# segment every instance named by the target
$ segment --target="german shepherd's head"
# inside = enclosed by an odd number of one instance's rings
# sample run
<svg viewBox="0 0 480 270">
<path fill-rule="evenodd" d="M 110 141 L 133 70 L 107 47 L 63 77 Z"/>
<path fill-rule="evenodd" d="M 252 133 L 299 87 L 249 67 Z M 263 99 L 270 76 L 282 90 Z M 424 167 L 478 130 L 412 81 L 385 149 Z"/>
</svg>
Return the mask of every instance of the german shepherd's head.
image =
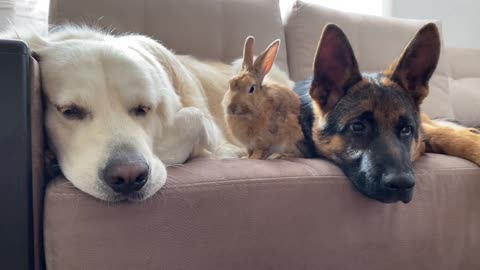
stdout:
<svg viewBox="0 0 480 270">
<path fill-rule="evenodd" d="M 314 72 L 310 89 L 315 119 L 312 126 L 312 139 L 318 154 L 331 160 L 337 164 L 360 192 L 369 197 L 387 203 L 400 201 L 407 203 L 412 199 L 415 177 L 412 162 L 413 158 L 418 155 L 422 144 L 422 134 L 420 118 L 420 105 L 428 93 L 428 83 L 436 67 L 440 53 L 440 40 L 438 30 L 434 23 L 430 23 L 420 29 L 406 47 L 399 59 L 382 73 L 364 75 L 360 73 L 354 53 L 346 36 L 338 26 L 330 24 L 325 27 L 320 40 L 314 62 Z"/>
</svg>

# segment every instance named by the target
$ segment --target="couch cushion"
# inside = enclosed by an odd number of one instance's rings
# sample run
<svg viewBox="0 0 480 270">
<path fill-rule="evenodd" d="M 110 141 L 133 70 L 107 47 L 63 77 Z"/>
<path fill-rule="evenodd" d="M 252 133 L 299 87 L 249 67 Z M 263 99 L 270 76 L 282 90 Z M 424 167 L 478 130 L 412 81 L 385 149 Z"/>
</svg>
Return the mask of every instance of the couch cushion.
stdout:
<svg viewBox="0 0 480 270">
<path fill-rule="evenodd" d="M 455 118 L 456 120 L 465 125 L 473 127 L 480 127 L 480 49 L 447 48 L 450 67 L 450 79 L 449 84 Z"/>
<path fill-rule="evenodd" d="M 289 14 L 285 28 L 285 34 L 287 41 L 288 62 L 291 76 L 293 80 L 302 80 L 311 75 L 314 54 L 323 28 L 327 23 L 334 23 L 340 26 L 346 33 L 353 47 L 362 72 L 377 72 L 386 69 L 394 59 L 398 58 L 406 45 L 416 31 L 428 21 L 399 19 L 347 13 L 323 7 L 317 4 L 308 3 L 301 1 L 297 1 Z M 430 93 L 422 105 L 423 110 L 432 117 L 442 117 L 453 118 L 453 114 L 449 96 L 449 91 L 447 73 L 448 67 L 444 48 L 436 71 L 430 83 Z"/>
<path fill-rule="evenodd" d="M 337 167 L 326 161 L 301 159 L 266 161 L 244 160 L 214 160 L 198 159 L 181 166 L 169 168 L 169 177 L 166 187 L 151 198 L 141 203 L 105 203 L 80 192 L 64 179 L 58 179 L 50 183 L 46 192 L 45 219 L 45 247 L 48 270 L 104 269 L 107 264 L 109 269 L 196 269 L 253 269 L 257 270 L 328 269 L 395 269 L 448 270 L 453 269 L 472 270 L 480 268 L 480 168 L 462 159 L 440 155 L 428 154 L 416 163 L 417 185 L 413 201 L 409 204 L 384 204 L 368 199 L 356 192 Z"/>
<path fill-rule="evenodd" d="M 126 0 L 105 0 L 101 1 L 93 0 L 51 0 L 50 23 L 60 24 L 66 21 L 77 23 L 89 23 L 112 28 L 119 32 L 136 32 L 152 36 L 162 42 L 165 46 L 174 50 L 180 54 L 190 54 L 197 57 L 228 62 L 241 57 L 245 38 L 249 35 L 254 35 L 256 39 L 256 53 L 260 52 L 276 38 L 284 39 L 283 27 L 278 2 L 274 0 L 180 0 L 159 1 L 155 0 L 136 1 Z M 287 70 L 285 46 L 282 45 L 278 54 L 277 63 L 282 69 Z"/>
</svg>

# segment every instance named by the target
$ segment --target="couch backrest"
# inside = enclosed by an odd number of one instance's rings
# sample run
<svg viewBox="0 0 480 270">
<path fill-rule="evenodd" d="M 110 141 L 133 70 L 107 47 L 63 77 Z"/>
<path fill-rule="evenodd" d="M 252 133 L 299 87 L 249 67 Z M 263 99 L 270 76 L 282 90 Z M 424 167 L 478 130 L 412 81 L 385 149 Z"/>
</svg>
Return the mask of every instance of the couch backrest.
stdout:
<svg viewBox="0 0 480 270">
<path fill-rule="evenodd" d="M 180 54 L 190 54 L 197 57 L 228 62 L 241 56 L 245 36 L 254 35 L 256 39 L 256 54 L 273 40 L 279 37 L 283 42 L 276 62 L 284 71 L 288 69 L 293 80 L 305 79 L 311 72 L 314 53 L 323 27 L 328 22 L 337 23 L 344 29 L 351 41 L 362 70 L 369 72 L 382 70 L 397 56 L 414 33 L 425 21 L 396 19 L 345 13 L 300 1 L 296 2 L 284 25 L 282 23 L 278 0 L 146 0 L 142 1 L 124 0 L 51 0 L 50 15 L 50 24 L 60 24 L 66 21 L 76 23 L 88 23 L 113 28 L 119 32 L 136 32 L 152 36 L 169 48 Z M 449 52 L 442 48 L 442 55 L 436 72 L 431 82 L 431 90 L 422 107 L 430 116 L 455 119 L 468 126 L 480 126 L 480 91 L 476 91 L 480 76 L 478 65 L 480 61 L 480 51 L 470 51 L 462 49 L 453 49 Z"/>
<path fill-rule="evenodd" d="M 351 43 L 362 72 L 379 72 L 385 70 L 393 61 L 399 57 L 405 46 L 420 27 L 428 22 L 424 20 L 409 20 L 348 13 L 334 10 L 304 1 L 297 1 L 288 16 L 285 31 L 287 43 L 287 51 L 290 74 L 293 80 L 301 80 L 312 74 L 313 59 L 323 27 L 329 23 L 334 23 L 340 26 L 345 32 Z M 449 94 L 448 77 L 448 64 L 443 47 L 439 63 L 430 83 L 430 93 L 422 105 L 423 110 L 432 117 L 454 118 Z"/>
<path fill-rule="evenodd" d="M 255 48 L 257 54 L 275 39 L 279 38 L 284 42 L 284 35 L 278 0 L 145 0 L 141 1 L 125 0 L 51 0 L 50 13 L 50 24 L 60 24 L 65 22 L 93 24 L 112 28 L 119 32 L 133 32 L 145 34 L 153 37 L 169 48 L 180 54 L 190 54 L 200 58 L 204 58 L 229 62 L 242 56 L 244 40 L 249 35 L 253 35 L 256 40 Z M 282 43 L 276 63 L 283 69 L 287 71 L 286 50 Z"/>
<path fill-rule="evenodd" d="M 461 123 L 468 126 L 480 128 L 480 49 L 451 48 L 447 48 L 447 55 L 449 59 L 450 71 L 449 83 L 452 102 L 455 119 Z"/>
</svg>

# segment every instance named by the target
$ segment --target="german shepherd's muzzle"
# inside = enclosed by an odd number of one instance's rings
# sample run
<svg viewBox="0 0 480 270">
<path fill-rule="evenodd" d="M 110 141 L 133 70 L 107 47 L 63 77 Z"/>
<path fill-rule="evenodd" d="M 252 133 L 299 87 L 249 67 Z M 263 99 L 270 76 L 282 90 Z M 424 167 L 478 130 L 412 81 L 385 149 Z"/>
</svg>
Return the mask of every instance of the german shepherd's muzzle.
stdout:
<svg viewBox="0 0 480 270">
<path fill-rule="evenodd" d="M 314 62 L 314 70 L 312 79 L 297 84 L 296 90 L 302 97 L 302 127 L 305 135 L 316 155 L 324 157 L 336 163 L 359 191 L 369 197 L 382 202 L 390 203 L 400 201 L 407 203 L 412 199 L 415 182 L 415 175 L 411 161 L 421 152 L 422 136 L 420 117 L 420 105 L 428 93 L 428 82 L 436 67 L 440 53 L 440 40 L 438 30 L 434 23 L 430 23 L 421 28 L 406 47 L 400 58 L 396 61 L 384 72 L 375 74 L 361 74 L 351 46 L 346 36 L 338 26 L 331 24 L 325 27 L 320 40 Z"/>
</svg>

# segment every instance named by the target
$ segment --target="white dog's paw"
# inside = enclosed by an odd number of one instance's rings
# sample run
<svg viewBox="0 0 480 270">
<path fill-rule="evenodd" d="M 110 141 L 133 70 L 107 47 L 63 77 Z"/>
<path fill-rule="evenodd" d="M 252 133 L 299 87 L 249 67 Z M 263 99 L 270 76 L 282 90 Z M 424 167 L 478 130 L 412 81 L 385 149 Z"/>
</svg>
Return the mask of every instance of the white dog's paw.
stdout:
<svg viewBox="0 0 480 270">
<path fill-rule="evenodd" d="M 193 142 L 194 145 L 191 157 L 198 157 L 200 156 L 218 159 L 225 158 L 236 158 L 247 155 L 245 149 L 236 146 L 225 142 L 223 138 L 221 130 L 219 129 L 214 120 L 199 109 L 195 107 L 184 107 L 178 111 L 175 119 L 178 132 L 178 138 L 182 137 L 182 140 L 186 143 Z"/>
<path fill-rule="evenodd" d="M 195 107 L 183 107 L 185 108 L 181 108 L 177 113 L 176 117 L 183 119 L 181 120 L 190 121 L 202 121 L 200 120 L 204 117 L 204 113 L 199 109 Z"/>
<path fill-rule="evenodd" d="M 199 137 L 201 133 L 204 128 L 205 123 L 204 119 L 205 119 L 203 112 L 197 108 L 193 107 L 184 107 L 177 112 L 175 118 L 175 124 L 177 132 L 179 132 L 178 136 L 183 136 L 195 138 Z M 181 135 L 179 134 L 184 133 Z"/>
</svg>

